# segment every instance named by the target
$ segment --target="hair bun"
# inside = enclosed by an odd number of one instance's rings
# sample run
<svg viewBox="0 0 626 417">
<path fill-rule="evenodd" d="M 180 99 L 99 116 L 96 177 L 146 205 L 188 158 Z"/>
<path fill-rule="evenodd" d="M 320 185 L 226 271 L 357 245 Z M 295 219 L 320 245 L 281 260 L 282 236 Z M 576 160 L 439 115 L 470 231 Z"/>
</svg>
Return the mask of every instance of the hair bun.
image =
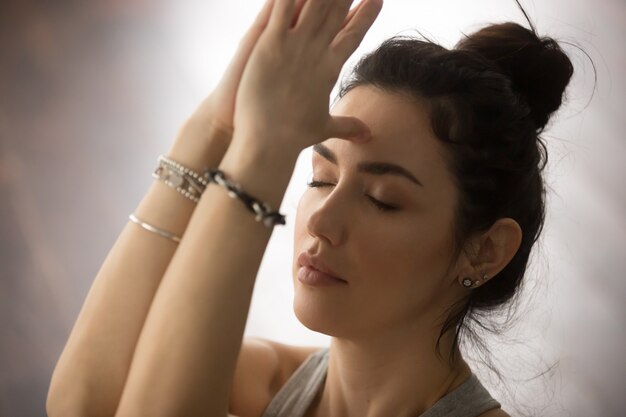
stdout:
<svg viewBox="0 0 626 417">
<path fill-rule="evenodd" d="M 507 23 L 490 25 L 468 35 L 456 44 L 455 49 L 473 51 L 496 63 L 502 72 L 512 79 L 512 87 L 529 105 L 532 117 L 538 130 L 542 130 L 547 123 L 552 113 L 560 107 L 565 89 L 573 74 L 573 64 L 554 39 L 547 37 L 540 38 L 533 32 L 516 23 L 508 22 Z"/>
</svg>

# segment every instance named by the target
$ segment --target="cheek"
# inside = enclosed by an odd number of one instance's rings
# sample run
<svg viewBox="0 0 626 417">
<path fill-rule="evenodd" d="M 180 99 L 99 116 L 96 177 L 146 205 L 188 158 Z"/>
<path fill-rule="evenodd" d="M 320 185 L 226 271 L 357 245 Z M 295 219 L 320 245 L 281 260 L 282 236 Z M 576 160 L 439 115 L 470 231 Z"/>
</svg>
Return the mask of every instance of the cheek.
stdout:
<svg viewBox="0 0 626 417">
<path fill-rule="evenodd" d="M 296 213 L 294 221 L 293 252 L 292 268 L 293 272 L 293 277 L 295 277 L 298 269 L 297 260 L 299 253 L 307 249 L 305 246 L 307 243 L 307 232 L 306 224 L 309 214 L 305 212 L 307 207 L 306 194 L 304 194 L 300 199 L 297 206 Z"/>
<path fill-rule="evenodd" d="M 398 290 L 402 291 L 407 288 L 404 284 L 414 271 L 412 251 L 409 246 L 401 243 L 404 239 L 400 239 L 387 231 L 384 236 L 380 234 L 365 240 L 363 245 L 360 245 L 361 249 L 362 268 L 363 272 L 368 278 L 368 285 L 372 285 L 375 291 L 381 290 L 386 292 Z"/>
<path fill-rule="evenodd" d="M 374 295 L 369 301 L 385 303 L 395 303 L 403 304 L 408 308 L 420 308 L 436 295 L 444 268 L 446 259 L 445 247 L 446 243 L 441 232 L 436 231 L 432 225 L 413 224 L 410 228 L 405 224 L 401 228 L 385 230 L 365 236 L 358 245 L 360 254 L 362 273 L 367 276 L 367 292 Z"/>
<path fill-rule="evenodd" d="M 296 211 L 294 223 L 294 244 L 297 245 L 300 240 L 306 233 L 306 221 L 309 215 L 309 214 L 305 212 L 308 205 L 307 203 L 306 192 L 300 199 L 297 206 Z"/>
</svg>

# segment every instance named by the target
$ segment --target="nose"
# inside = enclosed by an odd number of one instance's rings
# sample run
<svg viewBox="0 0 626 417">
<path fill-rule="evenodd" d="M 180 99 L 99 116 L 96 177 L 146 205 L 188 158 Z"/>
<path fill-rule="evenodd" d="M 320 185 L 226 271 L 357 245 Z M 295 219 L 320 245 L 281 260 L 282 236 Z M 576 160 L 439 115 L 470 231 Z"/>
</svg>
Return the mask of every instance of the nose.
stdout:
<svg viewBox="0 0 626 417">
<path fill-rule="evenodd" d="M 343 199 L 338 185 L 334 185 L 332 191 L 325 196 L 319 196 L 311 199 L 309 203 L 315 206 L 307 221 L 307 227 L 308 233 L 312 236 L 325 240 L 330 244 L 334 246 L 340 245 L 345 236 L 347 220 L 350 219 L 349 207 Z"/>
</svg>

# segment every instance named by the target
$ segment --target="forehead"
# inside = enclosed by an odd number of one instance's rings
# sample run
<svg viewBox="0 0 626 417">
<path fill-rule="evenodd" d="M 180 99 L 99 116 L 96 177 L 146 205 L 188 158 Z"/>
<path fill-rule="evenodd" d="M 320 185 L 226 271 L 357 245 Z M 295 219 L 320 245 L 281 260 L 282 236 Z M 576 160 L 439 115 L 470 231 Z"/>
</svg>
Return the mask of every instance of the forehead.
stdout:
<svg viewBox="0 0 626 417">
<path fill-rule="evenodd" d="M 429 177 L 440 177 L 446 174 L 445 170 L 443 149 L 432 131 L 428 109 L 424 103 L 399 93 L 387 92 L 373 86 L 359 86 L 349 92 L 332 107 L 331 115 L 357 117 L 369 127 L 372 133 L 372 140 L 366 143 L 358 144 L 346 140 L 331 138 L 322 142 L 338 155 L 340 165 L 355 162 L 365 159 L 391 162 L 403 165 L 426 182 L 433 182 Z"/>
<path fill-rule="evenodd" d="M 426 105 L 418 99 L 410 97 L 406 93 L 386 91 L 371 85 L 355 87 L 342 97 L 332 108 L 331 114 L 358 117 L 368 124 L 371 128 L 376 127 L 394 137 L 413 135 L 415 131 L 430 130 L 430 121 Z"/>
</svg>

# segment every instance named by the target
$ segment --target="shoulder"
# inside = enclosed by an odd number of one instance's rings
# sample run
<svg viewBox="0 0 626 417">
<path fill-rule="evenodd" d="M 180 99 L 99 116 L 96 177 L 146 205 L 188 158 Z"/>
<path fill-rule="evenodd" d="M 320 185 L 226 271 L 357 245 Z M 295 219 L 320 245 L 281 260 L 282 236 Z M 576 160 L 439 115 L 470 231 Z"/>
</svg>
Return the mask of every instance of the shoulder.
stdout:
<svg viewBox="0 0 626 417">
<path fill-rule="evenodd" d="M 302 363 L 312 354 L 325 347 L 322 346 L 298 346 L 285 344 L 265 339 L 259 339 L 273 350 L 277 358 L 279 365 L 275 378 L 279 385 L 282 386 Z"/>
<path fill-rule="evenodd" d="M 493 409 L 481 414 L 476 417 L 511 417 L 508 413 L 503 410 L 499 408 L 495 409 Z"/>
<path fill-rule="evenodd" d="M 230 392 L 229 407 L 229 412 L 241 417 L 254 416 L 259 416 L 278 391 L 308 356 L 323 347 L 306 347 L 289 345 L 267 339 L 255 337 L 247 337 L 243 340 L 237 361 Z"/>
</svg>

